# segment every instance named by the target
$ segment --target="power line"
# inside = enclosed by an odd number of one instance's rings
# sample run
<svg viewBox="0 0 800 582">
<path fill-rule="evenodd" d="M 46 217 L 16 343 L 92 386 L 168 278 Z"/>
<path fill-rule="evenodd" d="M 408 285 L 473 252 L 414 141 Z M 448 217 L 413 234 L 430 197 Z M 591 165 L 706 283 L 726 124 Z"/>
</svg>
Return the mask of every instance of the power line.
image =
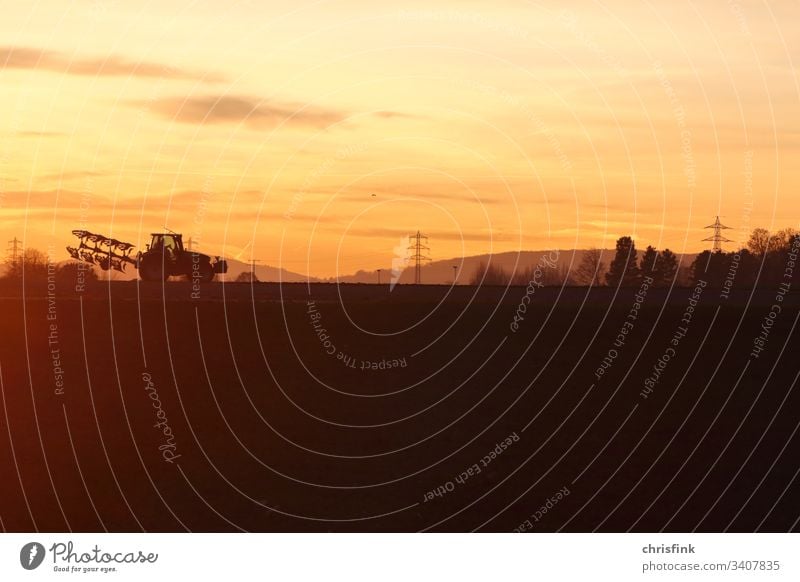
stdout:
<svg viewBox="0 0 800 582">
<path fill-rule="evenodd" d="M 421 267 L 423 262 L 432 260 L 427 256 L 422 254 L 422 251 L 430 251 L 430 247 L 426 245 L 429 239 L 418 231 L 415 235 L 411 235 L 411 238 L 416 242 L 408 247 L 408 250 L 413 252 L 409 259 L 415 261 L 415 284 L 421 284 Z M 425 244 L 422 243 L 424 239 Z"/>
</svg>

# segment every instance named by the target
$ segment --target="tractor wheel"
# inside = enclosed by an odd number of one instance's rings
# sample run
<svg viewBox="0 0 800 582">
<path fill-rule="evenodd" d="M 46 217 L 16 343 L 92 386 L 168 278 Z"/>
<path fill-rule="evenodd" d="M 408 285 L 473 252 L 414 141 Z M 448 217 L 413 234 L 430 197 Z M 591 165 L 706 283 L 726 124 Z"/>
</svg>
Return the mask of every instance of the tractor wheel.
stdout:
<svg viewBox="0 0 800 582">
<path fill-rule="evenodd" d="M 145 257 L 140 261 L 139 270 L 140 278 L 144 281 L 164 281 L 169 277 L 164 271 L 160 257 L 154 256 L 152 257 Z"/>
<path fill-rule="evenodd" d="M 197 271 L 201 282 L 210 282 L 214 280 L 215 274 L 214 270 L 212 266 L 209 262 L 201 262 Z"/>
</svg>

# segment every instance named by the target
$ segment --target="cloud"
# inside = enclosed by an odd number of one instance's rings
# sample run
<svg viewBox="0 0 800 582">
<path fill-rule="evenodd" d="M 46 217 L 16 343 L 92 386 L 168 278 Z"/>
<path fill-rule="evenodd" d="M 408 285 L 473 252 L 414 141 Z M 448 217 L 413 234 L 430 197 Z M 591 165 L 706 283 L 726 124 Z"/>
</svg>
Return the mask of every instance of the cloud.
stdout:
<svg viewBox="0 0 800 582">
<path fill-rule="evenodd" d="M 418 116 L 406 113 L 396 111 L 386 110 L 380 110 L 382 111 L 377 111 L 372 114 L 377 117 L 385 119 L 402 118 L 410 119 L 417 118 Z"/>
<path fill-rule="evenodd" d="M 65 172 L 60 172 L 44 174 L 37 177 L 37 180 L 46 181 L 55 181 L 60 182 L 74 180 L 83 180 L 89 178 L 100 177 L 105 175 L 104 173 L 95 171 L 63 171 Z"/>
<path fill-rule="evenodd" d="M 65 136 L 66 134 L 62 132 L 40 131 L 22 131 L 14 135 L 15 137 L 36 138 L 59 137 Z"/>
<path fill-rule="evenodd" d="M 26 47 L 0 46 L 0 71 L 11 69 L 25 69 L 41 71 L 48 71 L 81 76 L 131 77 L 198 80 L 213 82 L 224 80 L 220 75 L 182 70 L 163 63 L 133 61 L 112 55 L 105 58 L 82 58 L 55 51 Z"/>
<path fill-rule="evenodd" d="M 467 203 L 471 204 L 488 205 L 500 204 L 504 200 L 494 197 L 472 195 L 468 193 L 449 193 L 441 192 L 435 193 L 428 191 L 421 194 L 414 194 L 415 190 L 420 190 L 418 185 L 409 185 L 404 193 L 397 192 L 392 188 L 375 187 L 362 189 L 366 194 L 360 195 L 342 195 L 335 199 L 340 202 L 350 202 L 361 203 L 373 201 L 415 202 L 436 200 L 457 202 L 458 204 Z M 367 198 L 371 193 L 376 193 L 376 199 Z M 506 202 L 511 202 L 509 198 Z"/>
<path fill-rule="evenodd" d="M 274 126 L 283 123 L 290 125 L 299 125 L 324 127 L 342 120 L 345 116 L 334 111 L 314 108 L 304 105 L 268 101 L 242 96 L 201 96 L 184 98 L 163 98 L 150 103 L 136 101 L 136 105 L 146 107 L 157 114 L 177 122 L 195 124 L 244 124 L 257 129 Z"/>
</svg>

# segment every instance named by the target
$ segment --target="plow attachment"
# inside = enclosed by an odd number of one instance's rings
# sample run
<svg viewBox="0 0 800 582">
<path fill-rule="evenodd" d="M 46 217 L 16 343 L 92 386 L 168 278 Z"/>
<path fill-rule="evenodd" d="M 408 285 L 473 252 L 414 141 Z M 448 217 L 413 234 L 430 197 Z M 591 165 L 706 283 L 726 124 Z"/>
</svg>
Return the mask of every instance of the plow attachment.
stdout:
<svg viewBox="0 0 800 582">
<path fill-rule="evenodd" d="M 104 270 L 114 269 L 120 272 L 124 272 L 126 265 L 131 264 L 136 265 L 135 257 L 130 256 L 134 245 L 130 243 L 123 242 L 83 230 L 73 230 L 72 234 L 79 238 L 79 243 L 77 247 L 68 246 L 66 249 L 73 259 L 90 263 L 98 266 Z"/>
</svg>

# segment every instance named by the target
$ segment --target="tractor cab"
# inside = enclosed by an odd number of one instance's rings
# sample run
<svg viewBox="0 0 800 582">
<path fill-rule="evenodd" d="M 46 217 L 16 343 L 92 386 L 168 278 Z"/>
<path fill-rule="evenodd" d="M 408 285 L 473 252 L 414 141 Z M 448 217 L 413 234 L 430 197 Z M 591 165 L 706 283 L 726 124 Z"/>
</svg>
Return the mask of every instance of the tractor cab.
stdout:
<svg viewBox="0 0 800 582">
<path fill-rule="evenodd" d="M 151 233 L 151 242 L 146 249 L 153 251 L 163 251 L 169 256 L 174 257 L 183 252 L 182 235 L 173 233 Z"/>
</svg>

